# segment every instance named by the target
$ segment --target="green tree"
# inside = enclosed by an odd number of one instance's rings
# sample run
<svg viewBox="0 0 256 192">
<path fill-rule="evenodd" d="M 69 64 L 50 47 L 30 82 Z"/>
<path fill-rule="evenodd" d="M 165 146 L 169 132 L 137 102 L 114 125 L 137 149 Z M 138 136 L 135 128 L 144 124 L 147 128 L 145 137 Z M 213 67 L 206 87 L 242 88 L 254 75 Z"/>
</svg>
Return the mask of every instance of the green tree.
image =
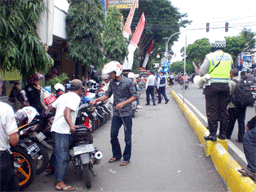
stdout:
<svg viewBox="0 0 256 192">
<path fill-rule="evenodd" d="M 22 76 L 26 77 L 38 71 L 42 73 L 46 73 L 53 65 L 53 60 L 48 54 L 43 43 L 41 43 L 36 31 L 37 29 L 36 25 L 40 19 L 40 14 L 45 8 L 43 1 L 39 0 L 1 0 L 0 3 L 0 66 L 1 70 L 6 71 L 19 70 Z"/>
<path fill-rule="evenodd" d="M 99 67 L 103 65 L 103 53 L 101 49 L 102 47 L 102 41 L 101 34 L 103 30 L 104 15 L 102 11 L 102 6 L 99 0 L 67 0 L 70 4 L 69 10 L 66 19 L 67 42 L 68 52 L 68 58 L 72 59 L 76 62 L 79 63 L 88 68 L 91 64 L 96 67 Z"/>
<path fill-rule="evenodd" d="M 146 22 L 145 27 L 138 46 L 140 62 L 142 64 L 147 51 L 150 45 L 153 38 L 155 42 L 152 52 L 153 51 L 152 57 L 154 58 L 159 52 L 161 53 L 165 51 L 165 40 L 163 40 L 164 37 L 168 37 L 177 32 L 179 32 L 181 27 L 185 27 L 185 24 L 189 24 L 191 21 L 186 20 L 187 14 L 182 14 L 172 5 L 171 1 L 161 0 L 139 0 L 139 9 L 136 9 L 132 23 L 132 29 L 134 32 L 136 27 L 143 12 L 145 13 Z M 172 45 L 174 41 L 178 39 L 179 35 L 176 35 L 170 40 L 169 45 Z M 124 14 L 125 19 L 128 14 L 127 10 Z"/>
<path fill-rule="evenodd" d="M 104 27 L 103 40 L 104 50 L 106 54 L 105 55 L 105 59 L 104 63 L 106 63 L 113 60 L 119 61 L 121 63 L 123 62 L 125 57 L 128 53 L 127 46 L 125 41 L 123 37 L 121 26 L 121 13 L 119 13 L 117 8 L 115 7 L 109 7 L 106 13 L 106 18 Z"/>
<path fill-rule="evenodd" d="M 206 55 L 211 52 L 210 44 L 208 40 L 208 39 L 203 38 L 203 39 L 196 40 L 193 44 L 189 44 L 186 50 L 187 57 L 187 61 L 190 63 L 195 62 L 197 64 L 201 65 Z M 184 52 L 184 48 L 183 47 L 182 52 Z"/>
</svg>

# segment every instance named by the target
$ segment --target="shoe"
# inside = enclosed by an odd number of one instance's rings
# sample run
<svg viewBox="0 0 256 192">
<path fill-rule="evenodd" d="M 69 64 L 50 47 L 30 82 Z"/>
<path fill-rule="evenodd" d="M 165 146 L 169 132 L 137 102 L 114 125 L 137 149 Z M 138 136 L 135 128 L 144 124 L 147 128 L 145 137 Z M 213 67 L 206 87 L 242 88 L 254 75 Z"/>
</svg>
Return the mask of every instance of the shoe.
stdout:
<svg viewBox="0 0 256 192">
<path fill-rule="evenodd" d="M 168 99 L 166 102 L 165 100 L 165 104 L 166 104 L 170 101 Z"/>
<path fill-rule="evenodd" d="M 152 104 L 155 106 L 157 104 Z"/>
<path fill-rule="evenodd" d="M 151 105 L 149 104 L 144 104 L 147 105 Z"/>
<path fill-rule="evenodd" d="M 205 136 L 204 138 L 207 142 L 207 140 L 212 140 L 210 141 L 216 142 L 217 140 L 217 136 L 216 135 L 212 136 L 214 135 L 207 135 L 209 136 Z"/>
<path fill-rule="evenodd" d="M 143 109 L 143 107 L 139 105 L 138 104 L 137 109 Z"/>
<path fill-rule="evenodd" d="M 222 140 L 225 140 L 226 139 L 225 135 L 218 135 L 218 138 Z"/>
<path fill-rule="evenodd" d="M 161 104 L 161 102 L 158 102 L 158 104 Z"/>
<path fill-rule="evenodd" d="M 243 142 L 237 139 L 235 141 L 239 143 L 241 143 Z"/>
</svg>

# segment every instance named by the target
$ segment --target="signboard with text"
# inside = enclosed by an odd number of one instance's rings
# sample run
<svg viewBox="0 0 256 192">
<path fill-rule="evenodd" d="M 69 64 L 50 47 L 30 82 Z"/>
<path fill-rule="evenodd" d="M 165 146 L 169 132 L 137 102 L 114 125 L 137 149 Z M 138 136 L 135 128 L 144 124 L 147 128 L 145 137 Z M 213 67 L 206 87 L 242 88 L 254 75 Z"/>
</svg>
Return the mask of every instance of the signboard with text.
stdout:
<svg viewBox="0 0 256 192">
<path fill-rule="evenodd" d="M 131 9 L 133 4 L 134 0 L 106 0 L 106 4 L 107 8 L 110 7 L 114 6 L 118 8 L 119 9 Z M 139 6 L 139 0 L 136 5 L 136 8 L 140 7 Z"/>
</svg>

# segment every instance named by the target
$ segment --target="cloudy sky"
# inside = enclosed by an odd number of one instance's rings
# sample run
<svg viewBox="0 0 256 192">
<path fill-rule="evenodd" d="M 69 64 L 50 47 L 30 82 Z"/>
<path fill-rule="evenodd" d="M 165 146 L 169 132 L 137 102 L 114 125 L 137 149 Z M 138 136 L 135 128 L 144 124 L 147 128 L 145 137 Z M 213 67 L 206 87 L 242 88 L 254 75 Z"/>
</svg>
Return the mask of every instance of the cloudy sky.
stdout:
<svg viewBox="0 0 256 192">
<path fill-rule="evenodd" d="M 172 62 L 179 60 L 181 60 L 180 54 L 180 50 L 185 44 L 185 34 L 187 37 L 187 44 L 191 44 L 198 39 L 203 38 L 207 38 L 214 41 L 217 40 L 222 40 L 226 36 L 235 36 L 239 34 L 242 30 L 245 27 L 253 30 L 251 31 L 256 32 L 256 7 L 254 1 L 252 0 L 235 1 L 231 0 L 192 0 L 171 0 L 173 6 L 178 8 L 180 13 L 187 13 L 188 17 L 187 19 L 193 21 L 191 25 L 184 29 L 181 29 L 182 32 L 178 40 L 171 49 L 175 52 L 176 57 L 174 58 Z M 55 5 L 61 9 L 68 11 L 69 6 L 66 0 L 54 0 Z M 229 22 L 229 32 L 226 33 L 224 27 L 226 22 Z M 210 24 L 210 30 L 207 34 L 205 28 L 208 21 Z"/>
<path fill-rule="evenodd" d="M 211 1 L 207 0 L 171 0 L 173 6 L 178 8 L 181 13 L 188 13 L 188 20 L 193 20 L 192 24 L 185 29 L 181 29 L 182 32 L 179 38 L 178 42 L 175 43 L 172 49 L 177 55 L 174 61 L 180 59 L 179 54 L 180 49 L 185 45 L 185 35 L 187 35 L 187 43 L 192 44 L 196 40 L 202 38 L 208 38 L 214 41 L 220 39 L 220 40 L 227 36 L 235 36 L 239 34 L 245 26 L 248 29 L 252 29 L 253 32 L 256 32 L 256 16 L 255 7 L 252 0 L 235 1 L 229 0 L 217 0 Z M 229 31 L 225 33 L 225 29 L 219 27 L 224 27 L 226 22 L 229 22 Z M 207 34 L 206 29 L 206 24 L 208 21 L 210 24 L 210 30 Z M 215 28 L 221 28 L 219 29 L 213 29 Z"/>
</svg>

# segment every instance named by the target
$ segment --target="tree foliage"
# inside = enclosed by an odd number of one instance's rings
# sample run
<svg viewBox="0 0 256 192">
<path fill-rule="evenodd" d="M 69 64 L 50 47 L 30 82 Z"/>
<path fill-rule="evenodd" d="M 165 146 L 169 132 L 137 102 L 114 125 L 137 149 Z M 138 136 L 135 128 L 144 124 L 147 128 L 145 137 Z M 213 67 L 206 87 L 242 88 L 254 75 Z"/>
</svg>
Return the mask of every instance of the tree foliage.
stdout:
<svg viewBox="0 0 256 192">
<path fill-rule="evenodd" d="M 102 41 L 101 34 L 103 30 L 104 15 L 102 11 L 102 6 L 99 0 L 67 0 L 70 4 L 69 10 L 66 19 L 66 26 L 67 36 L 68 44 L 67 42 L 68 52 L 68 58 L 72 59 L 76 62 L 80 63 L 87 67 L 91 65 L 96 66 L 94 67 L 99 67 L 103 65 L 103 53 L 101 49 L 102 47 Z"/>
<path fill-rule="evenodd" d="M 116 7 L 109 7 L 106 13 L 106 17 L 105 21 L 103 37 L 103 42 L 105 54 L 105 59 L 104 63 L 106 63 L 113 60 L 119 61 L 121 63 L 123 62 L 125 57 L 128 53 L 127 46 L 125 41 L 123 37 L 121 26 L 121 15 Z"/>
<path fill-rule="evenodd" d="M 32 74 L 38 71 L 42 73 L 46 73 L 53 65 L 53 61 L 46 51 L 45 46 L 41 43 L 36 31 L 37 29 L 36 25 L 40 20 L 40 14 L 45 8 L 43 1 L 39 0 L 1 0 L 0 3 L 0 67 L 4 72 L 6 71 L 19 70 L 23 77 L 27 77 Z"/>
<path fill-rule="evenodd" d="M 162 55 L 165 50 L 165 40 L 162 39 L 165 37 L 169 37 L 173 34 L 180 31 L 180 27 L 185 27 L 185 23 L 186 24 L 190 23 L 190 21 L 186 20 L 187 14 L 182 14 L 172 5 L 171 1 L 161 0 L 139 0 L 139 8 L 135 10 L 134 18 L 132 24 L 132 29 L 134 32 L 136 27 L 143 12 L 145 13 L 146 22 L 145 27 L 138 46 L 140 61 L 142 65 L 144 58 L 152 40 L 154 39 L 155 43 L 153 49 L 153 53 L 150 57 L 154 57 L 160 52 Z M 169 45 L 172 45 L 174 41 L 178 39 L 179 35 L 176 35 L 170 40 Z M 124 12 L 124 17 L 126 18 L 129 12 Z"/>
</svg>

